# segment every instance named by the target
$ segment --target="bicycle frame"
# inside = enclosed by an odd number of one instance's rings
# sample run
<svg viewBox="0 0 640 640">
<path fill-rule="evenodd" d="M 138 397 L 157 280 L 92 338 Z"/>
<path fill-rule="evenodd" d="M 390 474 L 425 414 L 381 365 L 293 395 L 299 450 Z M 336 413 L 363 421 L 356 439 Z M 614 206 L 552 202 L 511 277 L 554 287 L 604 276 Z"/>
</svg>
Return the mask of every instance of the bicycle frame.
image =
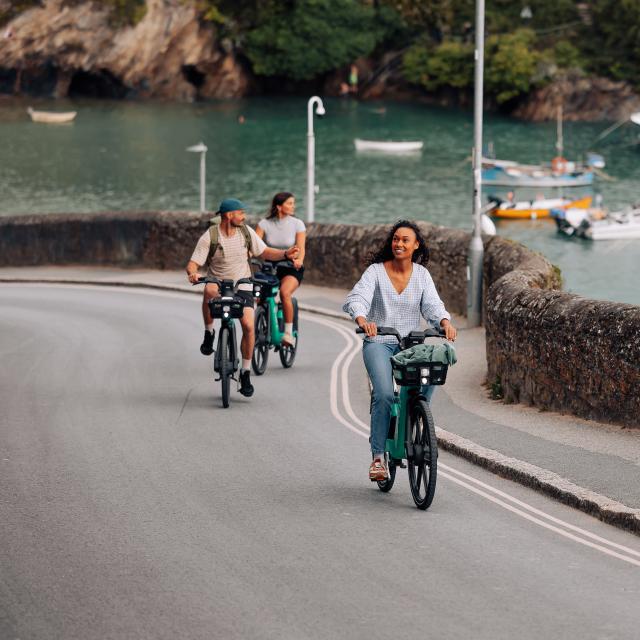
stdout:
<svg viewBox="0 0 640 640">
<path fill-rule="evenodd" d="M 220 365 L 221 347 L 220 349 L 221 336 L 223 332 L 223 327 L 229 329 L 229 337 L 234 355 L 234 360 L 232 364 L 233 369 L 232 378 L 239 366 L 238 349 L 236 332 L 235 319 L 223 318 L 221 321 L 221 326 L 218 333 L 217 347 L 215 351 L 213 368 L 215 373 L 220 373 Z M 220 377 L 215 380 L 218 381 Z"/>
<path fill-rule="evenodd" d="M 280 329 L 280 325 L 284 328 L 284 319 L 282 305 L 276 303 L 275 298 L 279 290 L 279 285 L 270 286 L 262 284 L 263 291 L 261 295 L 260 305 L 266 309 L 268 321 L 268 333 L 267 337 L 270 346 L 279 347 L 282 343 L 284 331 Z M 294 337 L 298 336 L 298 331 L 295 326 L 293 332 Z M 253 263 L 262 266 L 258 261 Z M 274 273 L 272 271 L 267 273 Z"/>
<path fill-rule="evenodd" d="M 411 386 L 400 386 L 398 391 L 394 393 L 394 401 L 391 408 L 390 427 L 395 417 L 393 437 L 388 437 L 386 441 L 385 450 L 393 460 L 402 460 L 406 458 L 406 427 L 408 419 L 408 409 L 410 401 L 413 397 L 419 395 L 419 387 Z"/>
</svg>

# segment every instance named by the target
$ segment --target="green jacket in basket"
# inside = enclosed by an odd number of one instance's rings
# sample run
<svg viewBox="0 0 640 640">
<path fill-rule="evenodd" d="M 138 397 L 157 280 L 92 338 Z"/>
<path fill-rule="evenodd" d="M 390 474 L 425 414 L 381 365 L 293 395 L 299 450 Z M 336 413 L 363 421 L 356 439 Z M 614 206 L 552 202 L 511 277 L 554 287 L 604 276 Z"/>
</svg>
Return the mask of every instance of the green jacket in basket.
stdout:
<svg viewBox="0 0 640 640">
<path fill-rule="evenodd" d="M 416 364 L 427 362 L 435 362 L 452 365 L 457 362 L 456 350 L 452 344 L 446 342 L 433 345 L 429 344 L 420 344 L 401 351 L 391 358 L 392 361 L 399 365 Z"/>
</svg>

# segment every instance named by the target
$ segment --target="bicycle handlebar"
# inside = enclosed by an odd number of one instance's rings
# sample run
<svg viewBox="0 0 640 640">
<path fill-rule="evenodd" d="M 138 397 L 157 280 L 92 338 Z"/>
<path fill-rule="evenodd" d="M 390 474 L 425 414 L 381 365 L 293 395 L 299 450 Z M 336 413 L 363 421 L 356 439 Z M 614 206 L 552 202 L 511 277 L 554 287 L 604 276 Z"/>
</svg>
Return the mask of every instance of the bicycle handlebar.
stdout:
<svg viewBox="0 0 640 640">
<path fill-rule="evenodd" d="M 272 272 L 278 267 L 295 268 L 293 262 L 288 259 L 277 261 L 263 261 L 253 258 L 252 257 L 251 262 L 252 265 L 260 267 L 260 270 L 267 272 Z"/>
<path fill-rule="evenodd" d="M 377 335 L 396 337 L 399 343 L 410 341 L 423 340 L 430 337 L 446 338 L 446 333 L 442 330 L 434 329 L 418 330 L 410 332 L 407 336 L 401 337 L 399 333 L 395 328 L 381 326 L 377 328 Z M 359 327 L 354 331 L 358 334 L 362 334 L 366 333 Z"/>
<path fill-rule="evenodd" d="M 222 282 L 224 282 L 219 279 L 214 277 L 200 277 L 197 282 L 193 283 L 192 282 L 192 286 L 209 283 L 216 284 L 220 289 L 222 286 Z M 253 278 L 241 278 L 235 282 L 233 286 L 235 291 L 239 285 L 244 284 L 253 284 Z"/>
</svg>

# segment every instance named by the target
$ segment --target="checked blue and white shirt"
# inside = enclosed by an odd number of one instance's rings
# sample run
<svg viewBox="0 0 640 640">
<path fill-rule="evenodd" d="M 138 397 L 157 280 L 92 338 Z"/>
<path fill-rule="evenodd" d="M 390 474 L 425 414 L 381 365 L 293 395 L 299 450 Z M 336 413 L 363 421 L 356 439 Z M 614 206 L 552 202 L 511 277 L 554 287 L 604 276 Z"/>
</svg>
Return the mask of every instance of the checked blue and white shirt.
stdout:
<svg viewBox="0 0 640 640">
<path fill-rule="evenodd" d="M 421 316 L 433 326 L 440 327 L 440 321 L 445 318 L 450 320 L 450 315 L 446 310 L 437 292 L 433 279 L 426 268 L 414 263 L 411 277 L 405 289 L 399 294 L 393 285 L 382 263 L 375 263 L 368 267 L 347 297 L 342 309 L 354 319 L 359 316 L 365 317 L 368 322 L 375 322 L 377 326 L 395 327 L 403 338 L 411 331 L 420 329 Z M 394 336 L 377 336 L 366 340 L 379 342 L 396 343 Z"/>
</svg>

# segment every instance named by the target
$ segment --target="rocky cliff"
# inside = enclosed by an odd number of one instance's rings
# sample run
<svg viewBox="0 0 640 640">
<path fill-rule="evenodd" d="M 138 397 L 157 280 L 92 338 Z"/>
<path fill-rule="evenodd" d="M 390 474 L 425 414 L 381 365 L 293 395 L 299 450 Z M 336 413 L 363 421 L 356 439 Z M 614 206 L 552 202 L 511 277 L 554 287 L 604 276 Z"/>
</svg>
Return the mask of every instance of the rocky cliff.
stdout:
<svg viewBox="0 0 640 640">
<path fill-rule="evenodd" d="M 564 119 L 571 121 L 593 121 L 606 120 L 617 121 L 628 118 L 631 113 L 640 111 L 640 97 L 628 83 L 580 74 L 574 72 L 562 76 L 546 86 L 531 93 L 523 103 L 512 114 L 525 120 L 536 121 L 555 120 L 557 113 L 557 105 L 562 104 Z"/>
<path fill-rule="evenodd" d="M 42 5 L 24 12 L 4 27 L 0 36 L 0 93 L 63 97 L 70 96 L 161 98 L 188 101 L 198 98 L 230 98 L 246 95 L 250 82 L 250 75 L 237 59 L 231 46 L 223 46 L 218 40 L 213 26 L 200 21 L 194 5 L 177 0 L 146 0 L 146 13 L 135 26 L 115 27 L 107 10 L 90 2 L 68 6 L 64 0 L 43 0 Z"/>
</svg>

